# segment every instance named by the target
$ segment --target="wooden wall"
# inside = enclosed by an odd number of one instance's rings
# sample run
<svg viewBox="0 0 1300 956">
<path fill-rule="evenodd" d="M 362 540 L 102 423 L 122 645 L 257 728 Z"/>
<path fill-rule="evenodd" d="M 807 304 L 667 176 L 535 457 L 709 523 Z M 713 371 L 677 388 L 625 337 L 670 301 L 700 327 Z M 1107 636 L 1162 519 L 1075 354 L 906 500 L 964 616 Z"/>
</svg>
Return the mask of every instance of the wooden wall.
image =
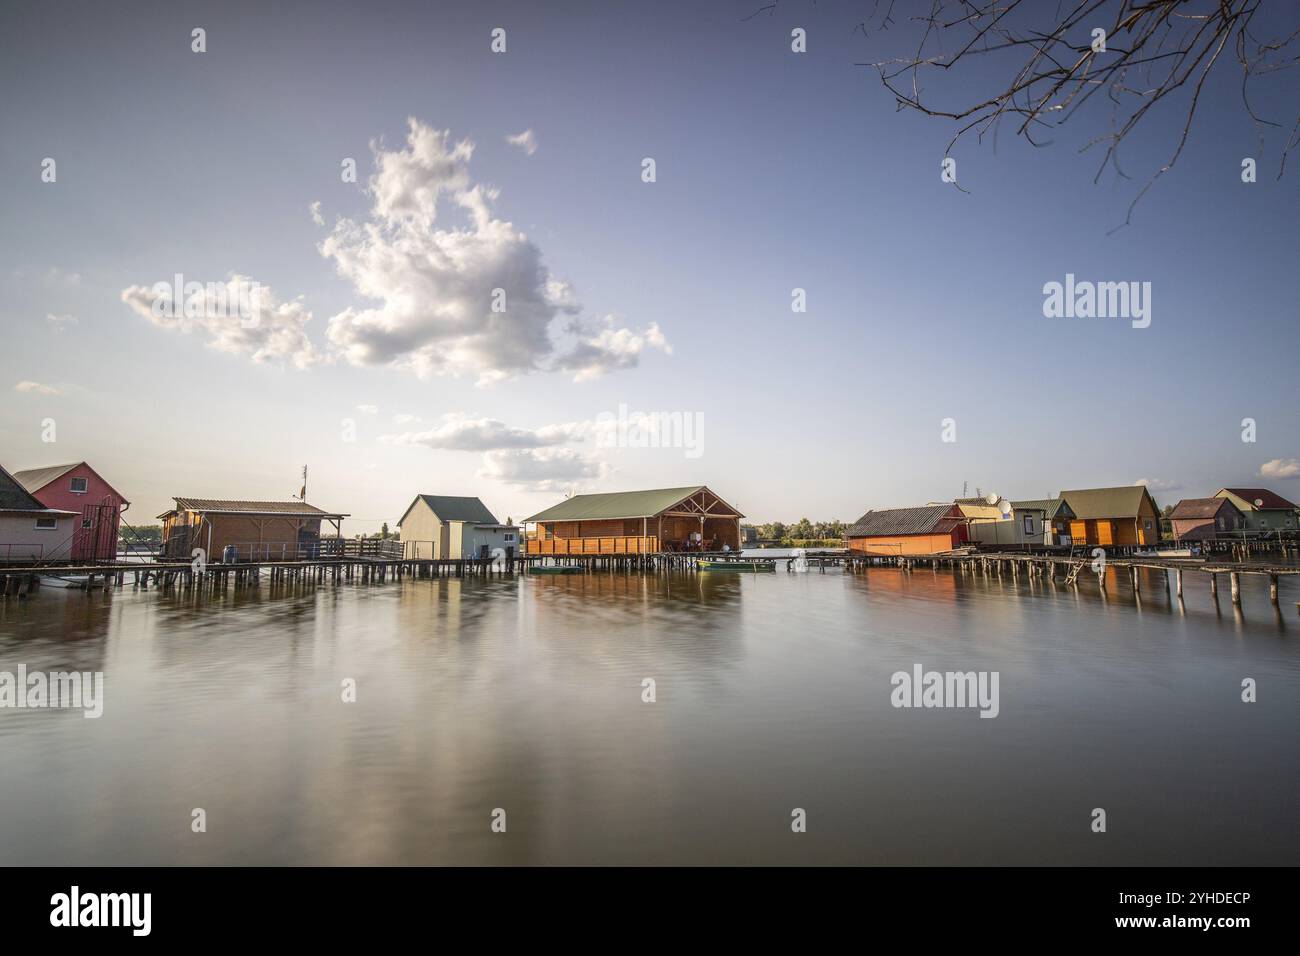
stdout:
<svg viewBox="0 0 1300 956">
<path fill-rule="evenodd" d="M 951 533 L 943 534 L 883 536 L 864 538 L 847 538 L 847 544 L 851 552 L 882 556 L 915 555 L 933 554 L 950 550 L 957 546 L 957 536 Z"/>
</svg>

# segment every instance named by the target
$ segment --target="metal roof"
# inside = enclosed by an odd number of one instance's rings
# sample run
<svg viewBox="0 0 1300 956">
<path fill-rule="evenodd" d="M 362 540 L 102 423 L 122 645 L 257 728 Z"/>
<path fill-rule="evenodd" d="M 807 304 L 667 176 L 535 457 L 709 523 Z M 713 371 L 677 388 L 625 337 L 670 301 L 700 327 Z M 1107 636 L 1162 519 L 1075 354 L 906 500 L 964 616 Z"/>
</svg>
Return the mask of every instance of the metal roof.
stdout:
<svg viewBox="0 0 1300 956">
<path fill-rule="evenodd" d="M 13 477 L 29 492 L 34 493 L 56 479 L 82 464 L 85 462 L 75 462 L 67 464 L 24 470 L 13 473 Z"/>
<path fill-rule="evenodd" d="M 253 501 L 175 497 L 176 511 L 189 511 L 213 513 L 240 513 L 263 516 L 300 515 L 327 517 L 347 517 L 347 515 L 327 512 L 300 500 L 286 501 Z"/>
<path fill-rule="evenodd" d="M 523 520 L 530 523 L 569 520 L 592 520 L 652 517 L 670 509 L 700 491 L 707 491 L 717 497 L 707 486 L 689 486 L 685 487 L 626 492 L 577 495 Z M 727 517 L 740 515 L 733 510 Z"/>
<path fill-rule="evenodd" d="M 957 506 L 953 504 L 940 504 L 906 508 L 877 510 L 870 510 L 846 530 L 845 537 L 861 537 L 948 533 L 964 519 L 946 517 Z"/>
<path fill-rule="evenodd" d="M 1240 513 L 1228 498 L 1213 497 L 1215 498 L 1183 499 L 1176 504 L 1169 516 L 1172 519 L 1195 519 L 1214 518 L 1225 505 Z"/>
<path fill-rule="evenodd" d="M 1293 510 L 1297 508 L 1295 504 L 1267 489 L 1259 488 L 1223 488 L 1215 497 L 1222 497 L 1224 492 L 1231 493 L 1244 501 L 1254 509 L 1271 510 Z M 1260 500 L 1263 504 L 1255 506 L 1255 500 Z"/>
<path fill-rule="evenodd" d="M 1070 511 L 1068 506 L 1061 496 L 1055 498 L 1012 501 L 1011 505 L 1014 510 L 1041 510 L 1046 512 L 1048 518 L 1055 518 L 1064 505 L 1066 512 Z"/>
<path fill-rule="evenodd" d="M 1068 504 L 1078 519 L 1133 518 L 1139 516 L 1142 499 L 1150 493 L 1144 484 L 1106 488 L 1063 490 L 1060 495 Z"/>
<path fill-rule="evenodd" d="M 499 524 L 495 516 L 489 511 L 478 497 L 466 496 L 445 496 L 421 494 L 416 497 L 398 522 L 399 528 L 417 501 L 424 501 L 439 519 L 445 521 L 461 521 L 495 526 Z"/>
<path fill-rule="evenodd" d="M 46 507 L 29 493 L 16 478 L 0 466 L 0 511 L 46 511 Z"/>
</svg>

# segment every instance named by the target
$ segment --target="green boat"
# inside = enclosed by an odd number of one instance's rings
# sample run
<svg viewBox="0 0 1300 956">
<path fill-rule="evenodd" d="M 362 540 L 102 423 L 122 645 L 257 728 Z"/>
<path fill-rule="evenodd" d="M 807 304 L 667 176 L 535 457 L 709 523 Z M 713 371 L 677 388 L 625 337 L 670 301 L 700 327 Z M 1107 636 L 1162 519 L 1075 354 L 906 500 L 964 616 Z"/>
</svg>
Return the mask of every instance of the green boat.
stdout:
<svg viewBox="0 0 1300 956">
<path fill-rule="evenodd" d="M 699 571 L 748 572 L 775 572 L 775 559 L 741 560 L 727 560 L 699 559 L 696 564 Z"/>
<path fill-rule="evenodd" d="M 580 565 L 529 565 L 526 570 L 528 574 L 550 575 L 563 574 L 576 574 L 583 573 L 584 567 Z"/>
</svg>

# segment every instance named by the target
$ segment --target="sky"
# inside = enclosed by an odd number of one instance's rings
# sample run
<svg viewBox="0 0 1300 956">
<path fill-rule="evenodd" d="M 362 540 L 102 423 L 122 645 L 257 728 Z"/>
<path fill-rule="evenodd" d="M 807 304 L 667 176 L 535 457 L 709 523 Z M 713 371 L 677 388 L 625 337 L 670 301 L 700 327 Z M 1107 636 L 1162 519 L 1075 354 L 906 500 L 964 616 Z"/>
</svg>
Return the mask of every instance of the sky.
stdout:
<svg viewBox="0 0 1300 956">
<path fill-rule="evenodd" d="M 1298 114 L 1300 72 L 1283 72 L 1252 89 L 1254 111 L 1285 126 L 1261 134 L 1242 109 L 1240 68 L 1230 62 L 1206 83 L 1186 150 L 1116 231 L 1139 188 L 1169 157 L 1181 132 L 1186 105 L 1156 110 L 1121 148 L 1122 179 L 1082 146 L 1106 128 L 1105 110 L 1082 113 L 1032 147 L 1011 130 L 948 148 L 953 122 L 898 109 L 868 63 L 906 54 L 914 43 L 905 18 L 864 36 L 861 5 L 842 3 L 716 3 L 18 3 L 0 10 L 0 326 L 0 464 L 10 471 L 85 459 L 133 503 L 126 520 L 147 524 L 177 496 L 282 500 L 297 493 L 307 464 L 309 502 L 350 515 L 345 534 L 393 525 L 417 493 L 479 496 L 499 519 L 527 517 L 569 493 L 706 484 L 754 521 L 854 519 L 867 509 L 913 505 L 980 491 L 1030 499 L 1070 488 L 1148 483 L 1161 505 L 1241 484 L 1300 498 L 1300 289 L 1296 281 L 1300 157 L 1277 179 L 1281 147 Z M 1044 286 L 1077 281 L 1150 283 L 1150 321 L 1044 315 Z M 936 94 L 996 84 L 1007 65 L 974 61 Z M 656 415 L 674 426 L 665 447 L 637 447 L 637 428 Z M 177 275 L 206 289 L 191 302 L 159 289 Z M 940 177 L 944 156 L 956 159 L 958 189 Z M 1258 160 L 1257 182 L 1241 182 L 1244 157 Z M 215 294 L 247 293 L 241 314 Z M 791 50 L 793 29 L 806 31 L 806 53 Z"/>
</svg>

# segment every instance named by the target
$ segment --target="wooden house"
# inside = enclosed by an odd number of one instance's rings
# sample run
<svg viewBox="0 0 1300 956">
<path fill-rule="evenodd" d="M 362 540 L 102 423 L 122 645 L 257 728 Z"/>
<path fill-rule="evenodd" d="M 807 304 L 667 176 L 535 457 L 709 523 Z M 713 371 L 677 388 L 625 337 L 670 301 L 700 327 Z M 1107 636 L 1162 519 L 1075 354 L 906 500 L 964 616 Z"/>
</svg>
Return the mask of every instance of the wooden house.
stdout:
<svg viewBox="0 0 1300 956">
<path fill-rule="evenodd" d="M 885 556 L 934 554 L 954 550 L 969 541 L 968 522 L 957 503 L 869 511 L 845 531 L 846 545 L 851 552 Z"/>
<path fill-rule="evenodd" d="M 82 517 L 75 530 L 70 557 L 73 561 L 116 561 L 121 515 L 131 504 L 91 467 L 85 461 L 15 472 L 13 476 L 27 491 L 48 508 L 80 512 Z"/>
<path fill-rule="evenodd" d="M 1256 533 L 1295 532 L 1300 526 L 1297 521 L 1297 506 L 1274 492 L 1261 488 L 1224 488 L 1217 491 L 1215 497 L 1229 499 L 1244 517 L 1246 533 Z"/>
<path fill-rule="evenodd" d="M 422 494 L 417 496 L 397 523 L 400 529 L 404 557 L 412 559 L 489 558 L 499 549 L 508 560 L 520 551 L 519 527 L 500 523 L 477 497 L 443 496 Z"/>
<path fill-rule="evenodd" d="M 1143 484 L 1108 488 L 1064 490 L 1060 494 L 1075 516 L 1069 521 L 1072 544 L 1079 547 L 1125 547 L 1158 545 L 1160 540 L 1160 513 L 1155 501 Z"/>
<path fill-rule="evenodd" d="M 303 501 L 246 501 L 176 497 L 174 508 L 158 516 L 162 522 L 161 555 L 166 558 L 190 560 L 195 549 L 203 549 L 209 563 L 229 560 L 252 561 L 300 560 L 321 556 L 321 522 L 333 524 L 335 542 L 341 541 L 341 522 L 347 515 L 326 512 Z"/>
<path fill-rule="evenodd" d="M 81 511 L 48 507 L 33 496 L 15 477 L 0 466 L 0 564 L 16 563 L 65 561 L 70 560 L 81 517 Z"/>
<path fill-rule="evenodd" d="M 740 548 L 740 519 L 744 516 L 705 486 L 688 487 L 628 492 L 576 495 L 526 519 L 525 523 L 537 525 L 527 540 L 528 554 L 652 553 L 661 551 L 734 550 Z"/>
<path fill-rule="evenodd" d="M 1184 499 L 1176 504 L 1169 516 L 1172 535 L 1177 540 L 1212 540 L 1221 535 L 1229 535 L 1245 527 L 1245 517 L 1229 498 L 1214 498 Z"/>
</svg>

